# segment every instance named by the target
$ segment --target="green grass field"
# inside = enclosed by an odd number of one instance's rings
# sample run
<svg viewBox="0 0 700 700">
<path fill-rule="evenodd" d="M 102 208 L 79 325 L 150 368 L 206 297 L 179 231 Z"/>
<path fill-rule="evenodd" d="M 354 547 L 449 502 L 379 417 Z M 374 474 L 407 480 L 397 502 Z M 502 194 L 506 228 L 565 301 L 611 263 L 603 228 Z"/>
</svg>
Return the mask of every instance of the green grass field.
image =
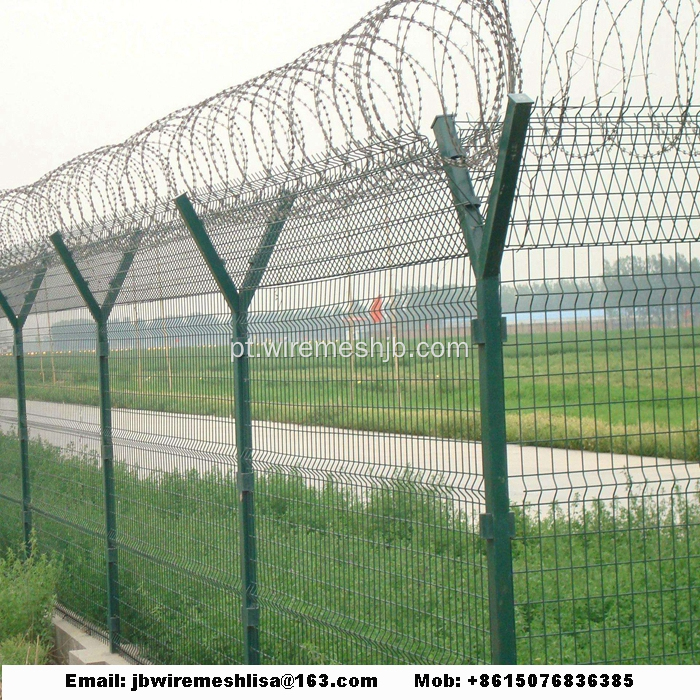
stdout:
<svg viewBox="0 0 700 700">
<path fill-rule="evenodd" d="M 469 663 L 488 659 L 485 550 L 473 523 L 432 488 L 405 476 L 359 492 L 330 481 L 311 489 L 298 475 L 261 476 L 256 485 L 258 568 L 263 659 L 268 663 Z M 698 663 L 700 659 L 700 505 L 695 497 L 677 494 L 662 501 L 654 499 L 582 504 L 575 516 L 559 508 L 546 512 L 518 510 L 514 557 L 518 651 L 521 662 Z M 239 580 L 236 489 L 231 475 L 170 474 L 141 479 L 117 464 L 118 521 L 122 627 L 125 640 L 151 660 L 162 663 L 227 663 L 241 661 Z M 56 448 L 33 441 L 30 445 L 35 528 L 39 550 L 57 555 L 63 563 L 58 597 L 64 605 L 104 626 L 105 578 L 101 477 L 96 454 L 63 454 Z M 14 436 L 0 434 L 0 494 L 18 497 L 18 443 Z M 21 535 L 19 506 L 0 497 L 0 542 L 15 544 Z"/>
<path fill-rule="evenodd" d="M 554 332 L 531 335 L 513 334 L 505 349 L 505 358 L 508 441 L 610 452 L 651 455 L 697 461 L 700 457 L 698 442 L 698 363 L 700 339 L 687 328 L 664 333 L 648 329 L 642 332 Z M 470 358 L 403 358 L 397 363 L 371 359 L 252 358 L 251 365 L 253 415 L 256 419 L 465 439 L 480 439 L 478 364 L 475 351 Z M 210 347 L 112 351 L 111 382 L 113 406 L 210 415 L 232 415 L 233 377 L 228 346 Z M 96 359 L 94 353 L 79 352 L 27 357 L 28 398 L 60 402 L 98 404 Z M 0 396 L 14 396 L 14 364 L 11 355 L 0 357 Z M 411 353 L 418 340 L 406 341 Z M 441 338 L 445 342 L 462 338 Z"/>
</svg>

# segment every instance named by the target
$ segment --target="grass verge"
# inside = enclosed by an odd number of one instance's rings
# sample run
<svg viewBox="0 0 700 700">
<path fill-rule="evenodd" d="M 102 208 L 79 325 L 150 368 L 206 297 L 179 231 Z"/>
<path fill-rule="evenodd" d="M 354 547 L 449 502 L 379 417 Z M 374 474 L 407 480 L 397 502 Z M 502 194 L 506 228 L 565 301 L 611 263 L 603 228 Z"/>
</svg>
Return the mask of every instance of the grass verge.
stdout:
<svg viewBox="0 0 700 700">
<path fill-rule="evenodd" d="M 488 660 L 487 568 L 484 544 L 477 534 L 475 494 L 422 483 L 407 473 L 390 479 L 298 473 L 261 475 L 256 481 L 257 565 L 261 614 L 260 627 L 262 658 L 269 663 L 470 663 Z M 513 559 L 519 660 L 537 663 L 696 663 L 700 661 L 700 507 L 696 493 L 675 493 L 660 497 L 557 505 L 550 509 L 527 507 L 519 509 Z M 153 475 L 144 479 L 122 465 L 117 465 L 120 598 L 123 639 L 155 662 L 215 664 L 241 661 L 238 500 L 233 475 L 218 472 Z M 63 558 L 58 600 L 99 625 L 104 623 L 106 594 L 101 478 L 96 454 L 70 453 L 33 441 L 30 449 L 37 549 Z M 18 449 L 16 438 L 0 434 L 0 484 L 12 484 L 11 463 L 1 457 Z M 7 539 L 18 536 L 11 507 L 2 505 L 0 537 Z"/>
<path fill-rule="evenodd" d="M 21 558 L 10 549 L 0 561 L 0 666 L 20 664 L 43 664 L 47 662 L 52 645 L 51 618 L 55 600 L 55 590 L 58 579 L 58 567 L 44 554 L 35 554 L 28 558 Z"/>
</svg>

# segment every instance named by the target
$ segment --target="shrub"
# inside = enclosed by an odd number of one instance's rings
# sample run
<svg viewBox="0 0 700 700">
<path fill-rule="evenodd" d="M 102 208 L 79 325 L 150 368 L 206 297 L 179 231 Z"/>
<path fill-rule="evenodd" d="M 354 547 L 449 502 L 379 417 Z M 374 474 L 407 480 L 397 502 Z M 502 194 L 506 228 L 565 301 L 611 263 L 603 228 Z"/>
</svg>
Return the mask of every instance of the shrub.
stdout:
<svg viewBox="0 0 700 700">
<path fill-rule="evenodd" d="M 28 664 L 46 663 L 50 646 L 51 616 L 55 601 L 55 592 L 58 576 L 58 567 L 44 555 L 35 555 L 23 560 L 10 549 L 5 558 L 0 560 L 0 664 Z"/>
</svg>

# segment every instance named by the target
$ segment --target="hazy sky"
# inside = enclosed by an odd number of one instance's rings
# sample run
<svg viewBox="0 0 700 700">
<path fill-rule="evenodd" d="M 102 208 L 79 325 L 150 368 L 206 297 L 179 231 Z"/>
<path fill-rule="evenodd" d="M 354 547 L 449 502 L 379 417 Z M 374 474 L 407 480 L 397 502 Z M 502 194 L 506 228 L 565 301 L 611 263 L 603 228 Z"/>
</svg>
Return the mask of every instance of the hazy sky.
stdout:
<svg viewBox="0 0 700 700">
<path fill-rule="evenodd" d="M 303 52 L 319 44 L 335 40 L 382 0 L 198 0 L 0 0 L 0 190 L 28 184 L 67 160 L 99 147 L 120 142 L 155 120 L 297 58 Z M 598 48 L 604 61 L 591 62 L 590 16 L 583 22 L 579 44 L 573 35 L 580 23 L 569 18 L 576 5 L 562 0 L 547 0 L 555 4 L 561 2 L 562 12 L 548 15 L 548 29 L 555 38 L 567 26 L 559 51 L 560 57 L 573 57 L 575 83 L 582 83 L 574 96 L 592 98 L 591 81 L 585 78 L 597 64 L 602 69 L 601 94 L 614 93 L 620 81 L 618 38 L 624 38 L 636 101 L 644 100 L 644 69 L 639 63 L 639 36 L 646 42 L 654 29 L 656 39 L 647 70 L 651 75 L 653 102 L 663 94 L 669 103 L 675 96 L 675 64 L 682 49 L 691 48 L 687 72 L 696 77 L 696 35 L 685 35 L 694 21 L 689 0 L 680 0 L 686 11 L 679 19 L 679 39 L 674 43 L 668 16 L 661 11 L 663 0 L 647 0 L 648 20 L 639 20 L 641 0 L 617 1 L 612 5 L 630 8 L 613 31 L 609 19 L 597 17 Z M 539 94 L 541 47 L 536 33 L 524 43 L 525 91 L 535 97 Z M 531 0 L 519 0 L 510 2 L 515 33 L 525 32 L 532 9 Z M 555 99 L 560 91 L 550 62 L 546 95 Z M 470 80 L 466 74 L 460 89 L 467 94 Z M 677 42 L 687 37 L 686 48 Z M 589 16 L 596 4 L 589 3 Z"/>
<path fill-rule="evenodd" d="M 95 0 L 0 0 L 0 67 L 0 190 L 30 183 L 67 160 L 104 145 L 122 141 L 151 122 L 176 109 L 192 104 L 291 60 L 313 46 L 336 39 L 367 12 L 380 4 L 379 0 L 197 0 L 120 0 L 114 3 Z"/>
</svg>

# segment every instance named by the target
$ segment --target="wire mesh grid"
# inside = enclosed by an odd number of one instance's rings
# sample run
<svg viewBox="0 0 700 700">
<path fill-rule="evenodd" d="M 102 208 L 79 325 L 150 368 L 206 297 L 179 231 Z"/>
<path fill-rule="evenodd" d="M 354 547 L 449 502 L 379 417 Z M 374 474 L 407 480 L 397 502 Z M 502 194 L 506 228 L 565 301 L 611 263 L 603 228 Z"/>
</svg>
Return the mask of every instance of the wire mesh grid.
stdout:
<svg viewBox="0 0 700 700">
<path fill-rule="evenodd" d="M 463 440 L 474 412 L 471 396 L 474 379 L 472 359 L 417 358 L 416 345 L 439 338 L 457 343 L 465 340 L 465 323 L 452 326 L 436 298 L 421 304 L 418 315 L 412 314 L 426 269 L 406 268 L 399 271 L 351 276 L 321 284 L 293 286 L 262 295 L 250 326 L 256 329 L 256 355 L 274 343 L 289 355 L 278 359 L 256 358 L 251 363 L 254 413 L 264 418 L 254 439 L 257 470 L 265 476 L 257 490 L 261 619 L 261 645 L 270 662 L 288 658 L 290 640 L 297 661 L 408 663 L 427 658 L 443 664 L 466 658 L 483 659 L 487 655 L 483 559 L 473 520 L 482 502 L 481 478 L 472 464 L 474 452 Z M 374 357 L 341 357 L 342 343 L 374 343 Z M 290 356 L 294 344 L 326 342 L 321 357 Z M 405 344 L 405 356 L 392 358 L 387 351 L 395 342 Z M 464 265 L 453 265 L 452 280 L 460 279 Z M 299 310 L 298 301 L 308 297 L 313 305 Z"/>
<path fill-rule="evenodd" d="M 521 625 L 520 659 L 538 661 L 682 663 L 697 660 L 696 581 L 699 483 L 698 418 L 695 287 L 691 268 L 698 265 L 694 243 L 677 243 L 547 251 L 546 274 L 503 287 L 521 287 L 511 311 L 514 331 L 513 347 L 506 350 L 510 472 L 512 501 L 520 506 L 515 575 L 517 612 Z M 525 269 L 538 268 L 543 258 L 540 250 L 514 254 Z"/>
<path fill-rule="evenodd" d="M 61 292 L 43 287 L 24 329 L 25 357 L 25 379 L 28 390 L 27 413 L 30 442 L 29 456 L 32 522 L 40 549 L 61 558 L 65 574 L 59 591 L 59 601 L 68 608 L 76 610 L 88 620 L 104 626 L 106 607 L 105 600 L 104 543 L 105 535 L 103 477 L 99 454 L 99 433 L 90 427 L 86 407 L 97 402 L 97 378 L 94 337 L 87 312 L 81 309 L 74 312 L 77 327 L 71 336 L 63 341 L 63 352 L 56 348 L 51 315 L 43 313 L 47 294 Z M 81 382 L 71 381 L 78 376 Z"/>
<path fill-rule="evenodd" d="M 206 207 L 194 198 L 213 241 L 242 292 L 256 271 L 255 251 L 276 222 L 284 225 L 246 317 L 250 364 L 252 459 L 255 473 L 257 598 L 260 608 L 259 652 L 263 662 L 455 663 L 490 660 L 486 557 L 476 518 L 484 509 L 478 367 L 470 330 L 476 311 L 473 277 L 445 182 L 432 149 L 423 141 L 363 193 L 337 194 L 298 191 L 290 209 L 284 187 L 240 210 L 223 200 Z M 697 214 L 694 121 L 688 109 L 622 110 L 613 128 L 609 110 L 539 110 L 533 116 L 509 246 L 502 265 L 502 304 L 509 332 L 505 347 L 506 411 L 511 498 L 518 515 L 513 554 L 519 660 L 535 662 L 696 661 L 698 653 L 698 396 L 695 336 L 700 252 L 693 233 Z M 104 304 L 125 253 L 136 253 L 108 322 L 110 367 L 122 648 L 153 661 L 223 663 L 242 660 L 238 463 L 231 314 L 181 222 L 169 212 L 149 230 L 125 231 L 118 244 L 73 250 L 97 301 Z M 56 255 L 43 258 L 47 271 L 24 329 L 33 520 L 40 548 L 63 556 L 64 575 L 59 601 L 97 625 L 107 614 L 96 325 Z M 16 443 L 15 379 L 11 329 L 5 324 L 0 335 L 3 443 L 2 500 L 4 541 L 21 538 L 21 490 Z M 36 263 L 0 284 L 17 309 L 37 270 Z M 493 172 L 471 169 L 478 190 L 486 193 Z M 464 125 L 464 143 L 483 137 L 483 127 Z M 374 350 L 343 357 L 342 343 Z M 657 145 L 664 132 L 678 136 Z"/>
<path fill-rule="evenodd" d="M 693 109 L 644 107 L 634 110 L 572 110 L 555 125 L 543 116 L 533 119 L 531 136 L 538 153 L 528 152 L 513 220 L 510 252 L 504 259 L 502 297 L 512 336 L 505 352 L 510 487 L 518 518 L 514 557 L 519 660 L 526 662 L 598 662 L 691 663 L 698 661 L 697 590 L 700 468 L 696 347 L 698 250 L 697 243 L 697 134 Z"/>
</svg>

